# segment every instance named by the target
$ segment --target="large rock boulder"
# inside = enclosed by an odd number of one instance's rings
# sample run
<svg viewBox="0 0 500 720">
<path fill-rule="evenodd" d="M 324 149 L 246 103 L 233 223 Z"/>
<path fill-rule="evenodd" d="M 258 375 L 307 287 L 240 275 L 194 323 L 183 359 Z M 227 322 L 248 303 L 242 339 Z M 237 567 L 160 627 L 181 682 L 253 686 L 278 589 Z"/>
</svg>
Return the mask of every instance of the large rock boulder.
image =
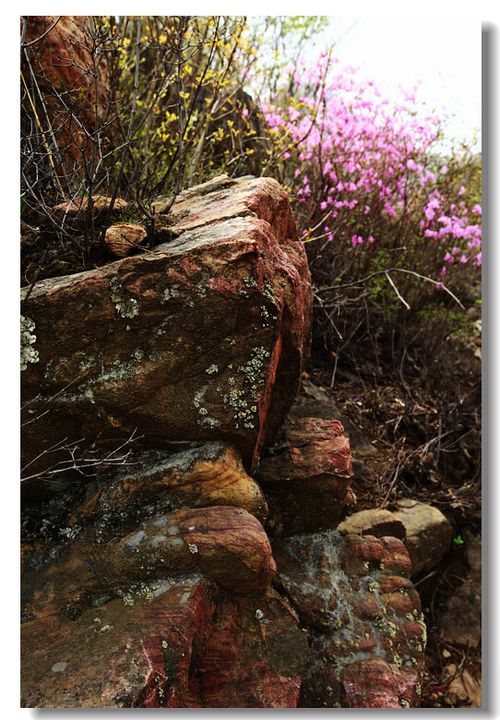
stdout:
<svg viewBox="0 0 500 720">
<path fill-rule="evenodd" d="M 340 707 L 389 708 L 412 707 L 419 704 L 426 637 L 426 632 L 418 594 L 409 579 L 411 564 L 407 551 L 401 540 L 392 537 L 376 538 L 372 536 L 344 535 L 334 531 L 324 533 L 297 535 L 289 539 L 276 541 L 273 548 L 278 568 L 276 582 L 289 598 L 298 612 L 301 622 L 307 627 L 311 645 L 311 657 L 303 678 L 300 702 L 300 707 Z"/>
<path fill-rule="evenodd" d="M 80 274 L 48 279 L 22 291 L 23 313 L 33 332 L 32 357 L 23 374 L 24 419 L 23 438 L 24 463 L 30 463 L 28 475 L 35 478 L 39 469 L 58 460 L 51 450 L 57 443 L 105 441 L 118 444 L 137 430 L 144 446 L 161 447 L 175 440 L 226 440 L 237 447 L 248 464 L 255 465 L 263 444 L 276 434 L 294 399 L 308 346 L 311 318 L 311 287 L 305 251 L 298 239 L 288 197 L 276 181 L 270 179 L 247 177 L 235 181 L 224 176 L 180 194 L 169 215 L 161 216 L 162 205 L 157 206 L 158 226 L 169 240 L 149 251 Z"/>
<path fill-rule="evenodd" d="M 267 505 L 263 494 L 258 484 L 245 470 L 238 452 L 232 447 L 220 442 L 211 442 L 195 445 L 178 452 L 156 451 L 145 451 L 133 457 L 130 463 L 124 467 L 99 473 L 97 478 L 86 485 L 84 497 L 65 518 L 65 523 L 71 527 L 84 525 L 90 521 L 99 521 L 104 531 L 107 523 L 115 530 L 119 520 L 170 511 L 188 507 L 200 507 L 214 505 L 228 505 L 243 508 L 262 520 L 267 516 Z"/>
<path fill-rule="evenodd" d="M 453 527 L 446 517 L 439 509 L 427 504 L 410 499 L 398 500 L 396 511 L 393 514 L 394 519 L 401 522 L 404 527 L 406 536 L 405 543 L 408 549 L 412 562 L 412 574 L 416 575 L 430 570 L 436 566 L 449 551 L 453 535 Z"/>
<path fill-rule="evenodd" d="M 124 534 L 104 541 L 92 526 L 70 534 L 67 544 L 41 543 L 25 551 L 22 589 L 24 618 L 48 613 L 49 609 L 73 617 L 81 613 L 83 608 L 96 602 L 98 598 L 110 598 L 125 591 L 134 584 L 154 582 L 157 578 L 176 577 L 194 572 L 200 573 L 220 586 L 237 594 L 263 591 L 269 586 L 276 568 L 268 538 L 260 522 L 245 510 L 232 507 L 216 507 L 187 509 L 145 520 Z"/>
<path fill-rule="evenodd" d="M 406 535 L 404 526 L 400 520 L 397 520 L 391 512 L 380 508 L 374 508 L 356 512 L 349 516 L 338 525 L 337 530 L 343 534 L 348 534 L 371 535 L 376 537 L 393 536 L 404 540 Z"/>
<path fill-rule="evenodd" d="M 174 580 L 167 579 L 139 588 L 134 592 L 85 611 L 73 620 L 50 614 L 24 624 L 22 634 L 22 707 L 109 708 L 132 707 L 158 708 L 239 707 L 296 707 L 299 695 L 301 675 L 308 658 L 307 636 L 299 629 L 297 618 L 290 605 L 271 589 L 264 593 L 245 597 L 230 596 L 194 574 Z"/>
</svg>

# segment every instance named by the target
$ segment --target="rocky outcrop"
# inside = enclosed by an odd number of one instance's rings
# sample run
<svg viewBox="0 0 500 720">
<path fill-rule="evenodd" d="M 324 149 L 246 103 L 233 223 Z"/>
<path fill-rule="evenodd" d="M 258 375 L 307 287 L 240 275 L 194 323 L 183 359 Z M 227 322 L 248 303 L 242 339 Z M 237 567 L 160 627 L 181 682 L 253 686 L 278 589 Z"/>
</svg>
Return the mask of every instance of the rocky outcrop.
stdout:
<svg viewBox="0 0 500 720">
<path fill-rule="evenodd" d="M 215 702 L 217 707 L 295 707 L 297 702 L 302 671 L 308 656 L 308 641 L 287 601 L 269 587 L 276 568 L 268 539 L 259 521 L 243 509 L 228 507 L 212 507 L 184 510 L 146 520 L 126 535 L 103 542 L 92 525 L 71 537 L 66 545 L 39 543 L 26 546 L 23 555 L 22 705 L 29 707 L 201 707 Z"/>
<path fill-rule="evenodd" d="M 22 707 L 75 707 L 79 708 L 114 707 L 165 707 L 199 706 L 199 700 L 191 690 L 189 672 L 192 656 L 194 638 L 212 613 L 209 586 L 206 581 L 194 575 L 173 580 L 166 579 L 148 585 L 144 583 L 130 590 L 127 594 L 86 610 L 73 619 L 47 613 L 23 624 L 21 643 L 22 673 Z"/>
<path fill-rule="evenodd" d="M 308 392 L 295 398 L 309 344 L 311 297 L 308 269 L 286 195 L 275 181 L 263 178 L 230 179 L 224 176 L 182 193 L 172 206 L 170 198 L 158 198 L 148 236 L 162 243 L 149 248 L 123 246 L 122 226 L 106 232 L 110 251 L 128 257 L 88 272 L 43 281 L 23 292 L 23 448 L 29 474 L 24 487 L 36 490 L 51 478 L 51 494 L 25 492 L 22 600 L 22 705 L 27 707 L 266 708 L 325 707 L 405 707 L 418 705 L 426 634 L 418 595 L 411 582 L 411 560 L 401 538 L 419 536 L 409 521 L 383 510 L 355 513 L 334 530 L 352 502 L 350 445 L 332 404 L 310 384 Z M 109 197 L 93 204 L 96 223 L 108 215 Z M 84 208 L 77 202 L 59 210 L 78 219 Z M 74 463 L 54 465 L 65 447 Z M 98 474 L 87 479 L 86 468 L 98 465 Z"/>
<path fill-rule="evenodd" d="M 308 628 L 311 642 L 311 657 L 302 682 L 300 707 L 413 707 L 419 703 L 426 637 L 426 632 L 418 595 L 409 578 L 411 563 L 406 548 L 400 540 L 390 537 L 379 538 L 340 534 L 331 532 L 299 535 L 275 544 L 274 551 L 278 566 L 277 582 L 298 612 L 301 620 Z"/>
<path fill-rule="evenodd" d="M 267 536 L 258 520 L 246 511 L 238 508 L 217 507 L 189 509 L 145 520 L 126 534 L 103 542 L 99 526 L 87 528 L 80 533 L 70 533 L 71 543 L 57 547 L 52 546 L 48 552 L 36 550 L 25 558 L 23 590 L 23 610 L 25 616 L 37 615 L 40 607 L 73 616 L 79 614 L 84 606 L 93 604 L 97 598 L 126 591 L 127 587 L 142 582 L 151 582 L 166 576 L 177 577 L 196 571 L 224 588 L 236 593 L 258 592 L 268 587 L 276 568 Z"/>
<path fill-rule="evenodd" d="M 170 239 L 147 253 L 126 258 L 88 272 L 45 280 L 23 291 L 24 314 L 35 326 L 37 361 L 29 364 L 23 375 L 23 395 L 27 422 L 23 436 L 24 457 L 28 462 L 41 453 L 41 460 L 47 461 L 46 451 L 61 439 L 94 442 L 101 438 L 118 443 L 136 430 L 148 447 L 161 447 L 172 440 L 225 440 L 238 448 L 248 464 L 255 465 L 264 442 L 274 437 L 293 401 L 308 348 L 311 317 L 311 292 L 304 248 L 298 240 L 287 196 L 273 179 L 248 177 L 234 181 L 224 176 L 181 194 L 164 220 Z M 43 414 L 43 433 L 36 419 Z M 157 207 L 159 226 L 162 217 Z"/>
</svg>

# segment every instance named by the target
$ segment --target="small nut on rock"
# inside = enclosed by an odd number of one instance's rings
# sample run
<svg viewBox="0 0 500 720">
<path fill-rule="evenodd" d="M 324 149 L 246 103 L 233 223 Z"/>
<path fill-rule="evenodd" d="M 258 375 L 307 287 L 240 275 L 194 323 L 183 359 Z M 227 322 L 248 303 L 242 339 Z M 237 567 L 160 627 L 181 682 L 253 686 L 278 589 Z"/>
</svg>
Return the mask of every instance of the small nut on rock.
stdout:
<svg viewBox="0 0 500 720">
<path fill-rule="evenodd" d="M 117 257 L 126 257 L 133 251 L 143 242 L 147 235 L 146 231 L 143 226 L 127 223 L 119 223 L 109 227 L 106 231 L 105 238 L 105 244 L 108 250 Z"/>
</svg>

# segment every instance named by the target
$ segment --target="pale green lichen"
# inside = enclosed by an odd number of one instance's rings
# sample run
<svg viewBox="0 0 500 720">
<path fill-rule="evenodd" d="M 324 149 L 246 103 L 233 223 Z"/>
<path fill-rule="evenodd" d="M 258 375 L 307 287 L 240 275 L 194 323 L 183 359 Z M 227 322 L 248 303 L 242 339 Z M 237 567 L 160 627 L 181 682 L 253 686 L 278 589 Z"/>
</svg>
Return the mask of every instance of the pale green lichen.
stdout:
<svg viewBox="0 0 500 720">
<path fill-rule="evenodd" d="M 156 330 L 156 334 L 161 336 L 167 334 L 170 328 L 171 324 L 171 319 L 175 316 L 171 315 L 167 315 L 158 326 Z"/>
<path fill-rule="evenodd" d="M 257 282 L 254 278 L 250 276 L 245 276 L 242 280 L 243 283 L 246 287 L 258 289 L 258 286 Z"/>
<path fill-rule="evenodd" d="M 387 621 L 387 633 L 390 637 L 394 637 L 397 633 L 397 625 L 391 621 Z"/>
<path fill-rule="evenodd" d="M 150 602 L 158 595 L 158 591 L 161 591 L 161 584 L 153 584 L 149 585 L 141 581 L 141 583 L 131 586 L 126 593 L 122 595 L 122 602 L 125 607 L 133 607 L 137 598 L 141 598 Z"/>
<path fill-rule="evenodd" d="M 112 277 L 110 281 L 111 298 L 119 315 L 123 318 L 132 318 L 138 315 L 139 311 L 138 301 L 134 298 L 128 296 L 124 290 L 117 277 Z"/>
<path fill-rule="evenodd" d="M 198 414 L 202 417 L 198 420 L 198 424 L 205 424 L 212 425 L 212 419 L 215 424 L 216 420 L 209 417 L 209 410 L 201 404 L 204 402 L 204 396 L 208 389 L 208 386 L 205 386 L 194 393 L 193 404 L 198 411 Z"/>
<path fill-rule="evenodd" d="M 168 287 L 164 290 L 163 297 L 163 301 L 166 302 L 177 297 L 179 294 L 175 286 L 170 286 L 172 287 Z"/>
<path fill-rule="evenodd" d="M 272 285 L 268 282 L 266 282 L 264 286 L 264 288 L 263 295 L 271 302 L 275 303 L 276 299 Z"/>
<path fill-rule="evenodd" d="M 20 315 L 20 338 L 21 354 L 20 358 L 21 372 L 27 369 L 29 363 L 35 363 L 39 362 L 39 353 L 33 346 L 36 341 L 36 335 L 32 334 L 35 329 L 35 325 L 34 321 L 27 317 Z"/>
<path fill-rule="evenodd" d="M 398 668 L 402 666 L 403 664 L 403 659 L 397 654 L 395 654 L 393 658 L 393 664 Z"/>
<path fill-rule="evenodd" d="M 247 429 L 254 429 L 256 417 L 258 410 L 258 388 L 263 379 L 262 373 L 266 366 L 266 362 L 271 353 L 264 347 L 260 346 L 252 349 L 249 360 L 235 369 L 232 363 L 227 366 L 227 370 L 232 370 L 234 374 L 227 378 L 227 385 L 225 394 L 222 384 L 216 386 L 216 390 L 222 397 L 223 403 L 231 408 L 236 429 L 242 426 Z M 208 385 L 196 390 L 192 402 L 201 417 L 197 422 L 201 425 L 216 427 L 220 425 L 220 420 L 210 417 L 208 408 L 204 407 L 205 395 L 209 387 Z M 210 364 L 205 371 L 208 375 L 214 375 L 220 372 L 218 364 Z M 238 385 L 237 374 L 243 375 L 243 382 Z"/>
<path fill-rule="evenodd" d="M 261 372 L 265 364 L 265 362 L 270 356 L 270 352 L 261 346 L 253 349 L 249 360 L 238 368 L 239 370 L 245 377 L 249 383 L 255 383 L 259 380 Z"/>
<path fill-rule="evenodd" d="M 51 671 L 54 672 L 64 672 L 68 664 L 67 662 L 58 662 L 53 665 L 52 664 Z"/>
<path fill-rule="evenodd" d="M 415 609 L 413 613 L 414 618 L 418 625 L 420 625 L 422 632 L 421 638 L 423 646 L 425 647 L 427 643 L 427 630 L 423 613 Z"/>
<path fill-rule="evenodd" d="M 244 391 L 233 388 L 223 396 L 223 402 L 231 407 L 233 411 L 236 429 L 238 429 L 241 423 L 246 429 L 253 429 L 254 425 L 253 421 L 254 415 L 248 405 Z"/>
</svg>

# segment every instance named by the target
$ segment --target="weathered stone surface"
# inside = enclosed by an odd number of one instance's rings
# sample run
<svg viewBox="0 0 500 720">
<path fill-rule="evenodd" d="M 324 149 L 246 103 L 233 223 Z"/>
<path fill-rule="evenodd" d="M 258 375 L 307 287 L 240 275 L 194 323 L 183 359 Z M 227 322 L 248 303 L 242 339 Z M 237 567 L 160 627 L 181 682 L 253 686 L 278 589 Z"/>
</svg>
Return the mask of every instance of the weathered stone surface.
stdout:
<svg viewBox="0 0 500 720">
<path fill-rule="evenodd" d="M 393 537 L 379 538 L 330 532 L 299 535 L 289 539 L 276 541 L 274 551 L 278 567 L 276 581 L 292 602 L 301 620 L 308 628 L 311 644 L 311 658 L 303 678 L 300 707 L 403 707 L 419 705 L 420 679 L 423 668 L 426 633 L 418 595 L 408 577 L 411 569 L 408 553 L 402 541 Z"/>
<path fill-rule="evenodd" d="M 376 508 L 367 510 L 360 511 L 349 516 L 336 528 L 343 534 L 351 534 L 370 535 L 378 537 L 393 536 L 405 540 L 405 529 L 401 521 L 395 518 L 391 512 L 386 510 Z"/>
<path fill-rule="evenodd" d="M 297 706 L 302 675 L 309 653 L 307 635 L 298 626 L 297 617 L 286 600 L 270 589 L 265 595 L 237 598 L 226 594 L 219 604 L 212 624 L 206 627 L 200 644 L 203 648 L 198 669 L 198 679 L 200 692 L 205 707 L 287 708 Z"/>
<path fill-rule="evenodd" d="M 308 345 L 311 314 L 311 292 L 304 246 L 298 241 L 287 197 L 276 181 L 265 178 L 221 179 L 182 194 L 172 209 L 190 207 L 189 216 L 170 227 L 174 237 L 151 252 L 126 258 L 89 272 L 41 281 L 32 289 L 22 311 L 35 324 L 39 362 L 31 363 L 23 374 L 23 394 L 27 421 L 43 414 L 43 423 L 34 421 L 25 426 L 23 453 L 27 462 L 60 440 L 124 440 L 137 428 L 143 444 L 154 448 L 173 440 L 225 440 L 236 446 L 249 464 L 255 464 L 264 441 L 274 436 L 294 399 Z M 49 462 L 53 457 L 43 455 L 38 464 Z"/>
<path fill-rule="evenodd" d="M 453 528 L 445 516 L 435 507 L 409 499 L 405 499 L 398 502 L 397 509 L 392 515 L 403 524 L 406 534 L 405 543 L 411 557 L 414 575 L 431 570 L 445 556 L 449 550 L 453 534 Z"/>
<path fill-rule="evenodd" d="M 263 459 L 259 468 L 258 475 L 270 504 L 272 515 L 270 521 L 274 534 L 281 535 L 331 528 L 336 526 L 347 500 L 351 476 L 351 459 L 348 439 L 343 434 L 343 428 L 339 421 L 310 417 L 296 417 L 292 411 L 284 427 L 283 439 L 271 449 L 271 454 Z"/>
<path fill-rule="evenodd" d="M 325 419 L 334 419 L 340 421 L 349 440 L 351 452 L 353 456 L 353 464 L 355 459 L 361 463 L 361 459 L 375 454 L 376 450 L 370 437 L 341 411 L 333 399 L 335 395 L 331 389 L 318 386 L 305 377 L 302 383 L 302 390 L 293 408 L 293 412 L 296 417 L 317 417 Z"/>
<path fill-rule="evenodd" d="M 146 594 L 139 591 L 85 611 L 79 618 L 71 620 L 55 615 L 46 615 L 22 625 L 22 707 L 169 707 L 198 706 L 196 695 L 191 693 L 189 672 L 193 639 L 212 612 L 205 582 L 193 577 L 184 579 L 164 580 L 154 584 Z"/>
<path fill-rule="evenodd" d="M 234 179 L 222 174 L 207 182 L 186 190 L 179 195 L 168 213 L 164 214 L 165 210 L 170 204 L 170 199 L 161 197 L 152 203 L 152 209 L 157 218 L 158 233 L 162 232 L 161 227 L 165 228 L 164 235 L 167 239 L 184 232 L 237 217 L 245 217 L 253 214 L 270 224 L 271 231 L 278 241 L 294 241 L 298 238 L 295 223 L 287 196 L 276 181 L 270 178 L 256 178 L 250 176 Z"/>
<path fill-rule="evenodd" d="M 85 523 L 91 518 L 122 514 L 127 515 L 144 512 L 145 508 L 152 506 L 155 513 L 187 507 L 197 507 L 213 505 L 230 505 L 245 509 L 262 520 L 267 516 L 267 504 L 258 483 L 246 473 L 239 455 L 235 449 L 223 443 L 212 442 L 195 446 L 179 452 L 149 451 L 133 458 L 132 465 L 101 477 L 89 485 L 83 503 L 71 513 L 69 526 Z"/>
<path fill-rule="evenodd" d="M 81 616 L 73 620 L 54 615 L 45 615 L 24 624 L 22 630 L 22 707 L 144 707 L 148 708 L 203 707 L 296 707 L 299 692 L 301 673 L 308 656 L 307 637 L 298 627 L 297 619 L 290 606 L 270 589 L 264 594 L 238 598 L 220 591 L 194 574 L 183 578 L 167 578 L 83 612 Z"/>
<path fill-rule="evenodd" d="M 48 544 L 45 553 L 43 546 L 38 545 L 34 552 L 26 551 L 22 589 L 22 608 L 25 615 L 61 611 L 70 616 L 78 615 L 84 608 L 103 596 L 111 597 L 138 583 L 149 583 L 160 577 L 173 577 L 196 571 L 223 587 L 236 593 L 258 592 L 268 587 L 276 568 L 267 536 L 260 522 L 245 510 L 231 507 L 211 507 L 180 511 L 146 520 L 126 534 L 104 542 L 100 540 L 99 527 L 86 529 L 65 545 Z"/>
<path fill-rule="evenodd" d="M 106 229 L 104 241 L 107 248 L 112 254 L 118 257 L 125 257 L 131 254 L 147 237 L 147 233 L 144 227 L 140 225 L 125 222 L 114 224 Z"/>
<path fill-rule="evenodd" d="M 226 507 L 204 508 L 179 511 L 176 516 L 183 538 L 191 552 L 195 554 L 199 566 L 205 575 L 223 587 L 236 593 L 256 592 L 265 589 L 270 583 L 276 568 L 268 538 L 262 526 L 257 519 L 244 510 Z"/>
<path fill-rule="evenodd" d="M 415 677 L 416 673 L 411 671 L 400 670 L 379 658 L 373 658 L 354 662 L 348 665 L 344 672 L 342 685 L 345 693 L 347 707 L 354 708 L 391 708 L 412 707 L 404 695 L 400 695 L 401 691 L 409 684 L 414 686 L 416 681 Z M 414 697 L 414 691 L 410 690 L 410 698 Z"/>
</svg>

